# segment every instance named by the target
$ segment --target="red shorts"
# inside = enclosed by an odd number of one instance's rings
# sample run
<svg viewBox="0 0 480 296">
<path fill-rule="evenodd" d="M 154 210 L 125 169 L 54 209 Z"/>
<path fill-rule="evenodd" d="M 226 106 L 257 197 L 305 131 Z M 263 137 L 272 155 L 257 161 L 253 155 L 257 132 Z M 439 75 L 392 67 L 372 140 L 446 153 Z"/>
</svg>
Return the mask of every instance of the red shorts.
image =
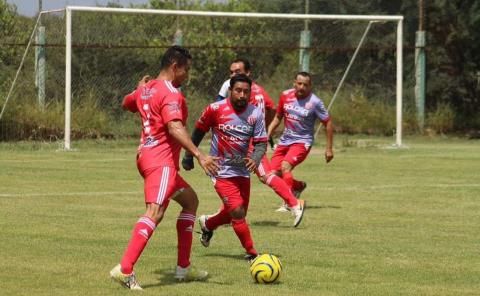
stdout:
<svg viewBox="0 0 480 296">
<path fill-rule="evenodd" d="M 230 178 L 213 178 L 215 189 L 222 200 L 223 204 L 223 208 L 226 208 L 229 213 L 238 207 L 243 205 L 246 213 L 248 208 L 250 193 L 250 178 L 242 177 L 234 177 Z"/>
<path fill-rule="evenodd" d="M 287 162 L 294 167 L 298 165 L 305 160 L 312 146 L 308 146 L 302 143 L 295 143 L 287 146 L 281 145 L 277 145 L 272 156 L 270 165 L 272 170 L 281 171 L 281 164 L 283 160 Z"/>
<path fill-rule="evenodd" d="M 155 203 L 164 206 L 166 209 L 171 198 L 185 189 L 191 186 L 179 175 L 177 170 L 173 167 L 164 166 L 162 167 L 157 167 L 148 169 L 141 173 L 144 178 L 144 187 L 145 203 Z"/>
</svg>

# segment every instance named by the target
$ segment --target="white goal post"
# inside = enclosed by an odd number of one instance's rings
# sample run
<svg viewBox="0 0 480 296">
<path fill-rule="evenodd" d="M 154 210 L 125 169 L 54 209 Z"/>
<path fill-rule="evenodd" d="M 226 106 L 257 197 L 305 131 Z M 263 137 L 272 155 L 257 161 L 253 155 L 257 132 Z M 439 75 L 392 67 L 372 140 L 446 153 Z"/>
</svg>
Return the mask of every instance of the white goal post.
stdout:
<svg viewBox="0 0 480 296">
<path fill-rule="evenodd" d="M 64 150 L 71 150 L 71 127 L 72 65 L 72 13 L 78 11 L 91 12 L 127 14 L 142 14 L 178 16 L 226 17 L 233 18 L 271 19 L 300 20 L 317 20 L 369 21 L 392 22 L 396 23 L 396 84 L 395 88 L 396 92 L 396 140 L 395 147 L 402 147 L 402 112 L 403 68 L 403 16 L 367 15 L 323 15 L 299 14 L 249 13 L 218 12 L 196 11 L 164 10 L 124 8 L 92 7 L 67 6 L 65 9 L 66 33 L 65 72 L 65 123 Z"/>
</svg>

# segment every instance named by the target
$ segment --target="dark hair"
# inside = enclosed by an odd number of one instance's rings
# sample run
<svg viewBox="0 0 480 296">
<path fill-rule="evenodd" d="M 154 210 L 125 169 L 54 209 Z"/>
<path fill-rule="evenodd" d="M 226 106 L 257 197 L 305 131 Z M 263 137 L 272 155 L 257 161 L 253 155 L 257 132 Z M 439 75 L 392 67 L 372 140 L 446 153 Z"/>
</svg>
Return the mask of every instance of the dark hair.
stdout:
<svg viewBox="0 0 480 296">
<path fill-rule="evenodd" d="M 238 74 L 234 76 L 230 79 L 230 89 L 233 89 L 233 86 L 238 82 L 244 82 L 248 83 L 251 88 L 252 82 L 252 81 L 247 75 L 243 74 Z"/>
<path fill-rule="evenodd" d="M 160 67 L 162 70 L 167 68 L 175 62 L 179 65 L 177 66 L 183 66 L 187 65 L 188 61 L 192 59 L 192 57 L 187 49 L 179 46 L 173 46 L 169 48 L 168 48 L 164 54 L 161 60 L 161 64 Z"/>
<path fill-rule="evenodd" d="M 299 71 L 301 72 L 297 72 L 295 76 L 295 80 L 297 77 L 298 76 L 308 77 L 310 81 L 312 80 L 311 75 L 310 73 L 303 71 Z"/>
<path fill-rule="evenodd" d="M 251 70 L 251 65 L 249 61 L 247 59 L 243 58 L 239 58 L 235 59 L 232 63 L 239 63 L 239 62 L 243 63 L 244 67 L 244 69 L 247 73 L 248 72 Z"/>
</svg>

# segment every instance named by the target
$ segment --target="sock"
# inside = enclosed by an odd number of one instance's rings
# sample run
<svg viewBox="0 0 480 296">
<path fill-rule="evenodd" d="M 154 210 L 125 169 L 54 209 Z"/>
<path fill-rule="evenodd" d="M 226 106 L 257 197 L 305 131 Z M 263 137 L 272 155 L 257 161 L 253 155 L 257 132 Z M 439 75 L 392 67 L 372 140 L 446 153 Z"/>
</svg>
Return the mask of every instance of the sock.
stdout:
<svg viewBox="0 0 480 296">
<path fill-rule="evenodd" d="M 254 255 L 258 254 L 256 250 L 255 250 L 253 246 L 253 242 L 248 225 L 245 219 L 241 219 L 232 219 L 232 226 L 234 230 L 242 245 L 245 249 L 248 254 L 252 254 Z"/>
<path fill-rule="evenodd" d="M 290 171 L 288 172 L 284 172 L 282 175 L 282 177 L 286 184 L 290 189 L 294 189 L 293 188 L 294 181 L 292 173 Z"/>
<path fill-rule="evenodd" d="M 176 224 L 178 240 L 178 254 L 177 265 L 183 268 L 189 267 L 190 263 L 190 258 L 192 242 L 192 237 L 195 219 L 195 213 L 190 213 L 185 211 L 181 211 L 177 219 L 177 224 Z"/>
<path fill-rule="evenodd" d="M 211 231 L 215 230 L 217 228 L 222 225 L 229 224 L 231 221 L 231 217 L 225 208 L 224 208 L 216 214 L 212 216 L 209 216 L 206 222 L 206 227 Z"/>
<path fill-rule="evenodd" d="M 273 174 L 268 177 L 266 184 L 270 187 L 283 199 L 285 204 L 286 204 L 290 207 L 295 207 L 298 203 L 297 199 L 296 199 L 291 190 L 283 179 Z"/>
<path fill-rule="evenodd" d="M 149 239 L 152 235 L 156 227 L 155 222 L 148 217 L 142 216 L 135 225 L 131 238 L 123 257 L 121 261 L 121 269 L 124 274 L 128 274 L 132 273 L 134 265 L 140 256 L 144 249 Z"/>
</svg>

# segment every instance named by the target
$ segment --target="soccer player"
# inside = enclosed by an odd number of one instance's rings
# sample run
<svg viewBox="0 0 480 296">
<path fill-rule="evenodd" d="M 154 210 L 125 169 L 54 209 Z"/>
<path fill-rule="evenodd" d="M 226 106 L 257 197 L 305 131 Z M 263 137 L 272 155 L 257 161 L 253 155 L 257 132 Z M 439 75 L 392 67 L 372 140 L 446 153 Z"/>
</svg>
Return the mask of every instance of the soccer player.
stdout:
<svg viewBox="0 0 480 296">
<path fill-rule="evenodd" d="M 208 246 L 214 230 L 219 226 L 230 223 L 246 252 L 245 259 L 250 260 L 255 258 L 258 254 L 254 247 L 249 227 L 246 220 L 250 194 L 250 172 L 254 172 L 259 165 L 262 158 L 265 153 L 267 139 L 262 110 L 249 103 L 250 92 L 252 83 L 249 77 L 243 74 L 231 77 L 230 84 L 231 95 L 226 99 L 213 103 L 206 107 L 201 116 L 196 123 L 192 136 L 192 140 L 195 145 L 199 145 L 206 133 L 211 129 L 212 135 L 210 154 L 219 157 L 220 168 L 216 177 L 211 176 L 215 189 L 223 203 L 218 213 L 209 216 L 203 215 L 199 219 L 202 231 L 201 241 L 204 246 Z M 193 159 L 188 151 L 182 161 L 182 166 L 187 170 L 193 169 Z M 249 153 L 250 142 L 253 142 L 253 151 Z"/>
<path fill-rule="evenodd" d="M 297 199 L 288 185 L 270 169 L 270 164 L 266 155 L 264 155 L 258 168 L 256 173 L 260 181 L 274 190 L 283 200 L 285 205 L 281 210 L 291 211 L 294 217 L 294 221 L 293 226 L 296 227 L 301 223 L 305 210 L 306 204 L 304 200 L 297 200 Z M 259 85 L 252 81 L 249 103 L 259 107 L 263 112 L 266 125 L 267 127 L 273 119 L 275 112 L 275 107 L 274 103 L 266 91 Z M 230 67 L 230 73 L 231 77 L 238 74 L 244 74 L 250 77 L 251 73 L 251 65 L 249 61 L 245 59 L 239 58 L 234 60 Z M 223 89 L 223 86 L 217 98 L 221 98 L 222 95 L 228 96 L 228 91 Z"/>
<path fill-rule="evenodd" d="M 171 199 L 175 200 L 182 208 L 176 223 L 178 239 L 178 258 L 175 274 L 175 278 L 179 280 L 203 280 L 208 276 L 207 272 L 193 268 L 190 262 L 190 256 L 192 241 L 192 235 L 198 204 L 197 195 L 178 173 L 179 167 L 179 155 L 182 147 L 197 159 L 202 168 L 210 175 L 215 175 L 218 168 L 217 158 L 204 155 L 191 141 L 185 127 L 187 116 L 187 108 L 184 96 L 178 88 L 188 75 L 192 57 L 186 49 L 178 46 L 172 46 L 165 52 L 161 61 L 160 72 L 157 79 L 148 81 L 148 75 L 140 81 L 136 90 L 124 98 L 122 107 L 133 113 L 139 113 L 142 123 L 142 133 L 137 155 L 137 166 L 140 174 L 144 179 L 144 188 L 146 211 L 134 226 L 132 236 L 120 263 L 110 271 L 110 276 L 125 287 L 134 290 L 142 290 L 137 280 L 133 268 L 157 226 L 162 219 Z"/>
<path fill-rule="evenodd" d="M 272 135 L 275 130 L 279 125 L 282 119 L 284 119 L 284 129 L 283 133 L 271 159 L 271 167 L 274 172 L 282 177 L 298 198 L 306 187 L 306 183 L 293 179 L 292 170 L 306 159 L 314 140 L 314 130 L 315 120 L 318 118 L 326 128 L 326 142 L 325 159 L 328 164 L 334 157 L 332 149 L 333 141 L 333 125 L 328 112 L 325 108 L 322 100 L 312 93 L 312 86 L 311 75 L 306 72 L 298 72 L 295 77 L 293 89 L 286 90 L 281 94 L 277 108 L 276 114 L 268 129 L 268 136 Z"/>
</svg>

